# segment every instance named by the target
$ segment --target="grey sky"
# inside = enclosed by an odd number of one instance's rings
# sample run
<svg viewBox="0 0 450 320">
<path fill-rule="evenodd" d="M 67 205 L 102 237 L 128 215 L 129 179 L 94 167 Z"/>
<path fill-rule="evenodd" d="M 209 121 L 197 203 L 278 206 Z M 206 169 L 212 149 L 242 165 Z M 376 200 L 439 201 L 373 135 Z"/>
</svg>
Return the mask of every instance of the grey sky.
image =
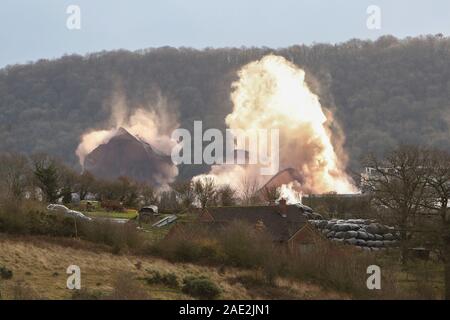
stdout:
<svg viewBox="0 0 450 320">
<path fill-rule="evenodd" d="M 441 33 L 450 36 L 450 1 L 446 0 L 286 0 L 163 0 L 157 1 L 149 0 L 0 0 L 0 67 L 10 64 L 32 61 L 42 58 L 55 58 L 67 53 L 84 53 L 123 48 L 131 50 L 169 45 L 177 47 L 186 46 L 194 48 L 256 46 L 281 47 L 304 43 L 323 42 L 337 43 L 353 38 L 374 39 L 383 34 L 392 34 L 399 37 Z M 66 26 L 66 7 L 73 4 L 81 7 L 81 30 L 69 30 Z M 370 30 L 366 27 L 367 7 L 372 4 L 381 7 L 382 21 L 381 30 Z"/>
</svg>

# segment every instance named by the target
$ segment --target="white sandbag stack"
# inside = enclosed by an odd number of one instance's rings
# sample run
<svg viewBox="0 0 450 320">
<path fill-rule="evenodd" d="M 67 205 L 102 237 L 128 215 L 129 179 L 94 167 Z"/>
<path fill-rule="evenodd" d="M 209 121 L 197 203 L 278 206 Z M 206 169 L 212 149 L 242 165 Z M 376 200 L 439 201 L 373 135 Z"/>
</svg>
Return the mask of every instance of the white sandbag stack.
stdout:
<svg viewBox="0 0 450 320">
<path fill-rule="evenodd" d="M 342 220 L 334 219 L 330 220 L 318 219 L 310 219 L 309 223 L 314 226 L 324 234 L 329 240 L 339 243 L 351 245 L 366 250 L 375 251 L 398 246 L 400 235 L 393 227 L 383 225 L 372 220 L 364 219 L 354 219 Z"/>
</svg>

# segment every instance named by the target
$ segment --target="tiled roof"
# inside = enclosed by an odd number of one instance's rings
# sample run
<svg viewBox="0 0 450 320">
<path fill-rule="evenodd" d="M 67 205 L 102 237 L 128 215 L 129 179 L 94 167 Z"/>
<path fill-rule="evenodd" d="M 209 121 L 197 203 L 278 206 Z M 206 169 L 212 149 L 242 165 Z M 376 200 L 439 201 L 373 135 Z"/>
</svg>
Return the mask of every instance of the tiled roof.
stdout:
<svg viewBox="0 0 450 320">
<path fill-rule="evenodd" d="M 299 207 L 292 205 L 286 205 L 286 217 L 283 217 L 280 213 L 280 207 L 276 205 L 271 206 L 260 206 L 238 207 L 214 207 L 206 209 L 213 218 L 215 223 L 224 223 L 236 220 L 242 220 L 252 225 L 256 225 L 261 220 L 266 229 L 272 236 L 275 241 L 287 241 L 299 230 L 307 223 L 307 219 L 302 215 L 303 211 Z"/>
</svg>

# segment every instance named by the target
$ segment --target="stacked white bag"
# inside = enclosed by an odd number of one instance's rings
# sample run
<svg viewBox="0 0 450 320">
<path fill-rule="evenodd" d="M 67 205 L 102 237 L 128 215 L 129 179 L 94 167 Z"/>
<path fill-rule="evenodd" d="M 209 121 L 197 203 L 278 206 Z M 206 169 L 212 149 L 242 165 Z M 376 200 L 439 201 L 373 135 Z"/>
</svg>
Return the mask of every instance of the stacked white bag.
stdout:
<svg viewBox="0 0 450 320">
<path fill-rule="evenodd" d="M 400 234 L 392 227 L 380 224 L 373 220 L 363 219 L 347 219 L 349 220 L 335 219 L 328 220 L 320 219 L 312 219 L 308 222 L 323 233 L 329 240 L 336 242 L 356 246 L 362 249 L 375 251 L 378 250 L 398 246 L 398 242 L 400 238 Z"/>
</svg>

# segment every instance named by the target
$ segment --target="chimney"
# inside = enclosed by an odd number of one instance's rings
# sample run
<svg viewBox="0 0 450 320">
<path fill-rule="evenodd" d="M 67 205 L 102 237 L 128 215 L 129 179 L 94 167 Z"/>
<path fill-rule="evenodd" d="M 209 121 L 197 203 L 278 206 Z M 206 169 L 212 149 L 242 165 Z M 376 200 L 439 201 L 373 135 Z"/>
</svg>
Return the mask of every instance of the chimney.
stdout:
<svg viewBox="0 0 450 320">
<path fill-rule="evenodd" d="M 283 217 L 287 217 L 287 208 L 286 199 L 282 198 L 279 201 L 279 211 L 281 216 Z"/>
</svg>

